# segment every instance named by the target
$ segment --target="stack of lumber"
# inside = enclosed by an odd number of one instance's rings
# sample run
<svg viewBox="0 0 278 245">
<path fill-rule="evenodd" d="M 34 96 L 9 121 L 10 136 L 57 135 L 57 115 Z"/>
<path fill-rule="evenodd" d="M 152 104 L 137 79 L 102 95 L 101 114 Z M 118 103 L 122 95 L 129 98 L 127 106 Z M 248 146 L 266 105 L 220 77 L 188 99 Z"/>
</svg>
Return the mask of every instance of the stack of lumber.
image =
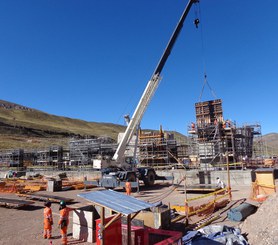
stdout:
<svg viewBox="0 0 278 245">
<path fill-rule="evenodd" d="M 11 180 L 9 179 L 1 182 L 0 187 L 0 192 L 17 193 L 33 192 L 35 191 L 46 190 L 46 182 L 39 180 L 31 180 L 15 179 Z"/>
</svg>

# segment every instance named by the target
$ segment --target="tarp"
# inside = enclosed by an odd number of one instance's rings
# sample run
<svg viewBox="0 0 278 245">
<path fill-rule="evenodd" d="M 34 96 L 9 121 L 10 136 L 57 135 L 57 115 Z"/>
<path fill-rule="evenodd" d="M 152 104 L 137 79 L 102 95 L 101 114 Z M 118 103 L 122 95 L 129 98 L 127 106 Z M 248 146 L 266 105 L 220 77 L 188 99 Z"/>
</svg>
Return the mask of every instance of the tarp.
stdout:
<svg viewBox="0 0 278 245">
<path fill-rule="evenodd" d="M 182 240 L 184 245 L 223 245 L 221 244 L 228 245 L 236 244 L 239 245 L 248 245 L 248 243 L 245 238 L 241 235 L 241 233 L 240 229 L 236 229 L 232 227 L 225 226 L 219 225 L 211 225 L 202 228 L 196 231 L 191 231 L 187 232 L 185 236 L 183 236 Z"/>
</svg>

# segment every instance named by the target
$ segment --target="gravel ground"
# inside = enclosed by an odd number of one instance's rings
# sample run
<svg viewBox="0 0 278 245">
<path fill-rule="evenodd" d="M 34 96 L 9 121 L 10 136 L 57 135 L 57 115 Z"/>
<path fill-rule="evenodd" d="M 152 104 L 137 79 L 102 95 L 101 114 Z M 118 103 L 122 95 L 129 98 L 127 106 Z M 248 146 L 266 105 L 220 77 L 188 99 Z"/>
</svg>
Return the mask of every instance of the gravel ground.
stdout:
<svg viewBox="0 0 278 245">
<path fill-rule="evenodd" d="M 278 211 L 278 197 L 277 193 L 268 198 L 267 200 L 262 203 L 257 212 L 250 216 L 245 220 L 241 226 L 242 232 L 247 234 L 248 242 L 252 245 L 278 245 L 278 231 L 277 227 Z"/>
<path fill-rule="evenodd" d="M 43 228 L 43 202 L 37 200 L 35 204 L 28 207 L 17 209 L 12 209 L 0 207 L 0 222 L 1 226 L 0 233 L 0 245 L 22 245 L 26 244 L 31 245 L 40 244 L 44 245 L 49 244 L 49 241 L 42 238 Z M 140 194 L 136 193 L 132 193 L 132 195 L 141 199 L 145 200 L 151 197 L 159 195 L 163 193 L 169 189 L 169 185 L 162 183 L 154 187 L 156 188 L 143 190 Z M 69 191 L 57 192 L 53 193 L 43 192 L 39 192 L 42 194 L 53 194 L 56 196 L 60 196 L 74 198 L 76 202 L 70 207 L 84 206 L 89 205 L 87 201 L 77 196 L 77 194 L 85 192 L 82 190 L 71 190 Z M 52 244 L 60 244 L 60 236 L 58 226 L 59 213 L 58 208 L 58 204 L 53 203 L 52 207 L 54 219 L 53 233 L 54 239 L 52 239 Z M 233 200 L 237 201 L 249 197 L 251 188 L 247 186 L 234 186 L 232 188 Z M 184 205 L 184 194 L 179 191 L 175 191 L 163 199 L 163 203 L 174 205 Z M 215 223 L 222 224 L 226 224 L 230 226 L 239 226 L 240 223 L 227 220 L 224 213 L 221 220 L 214 221 Z M 251 234 L 257 226 L 255 222 L 250 223 L 246 221 L 245 230 L 251 238 Z M 68 232 L 69 244 L 92 244 L 75 240 L 71 237 L 72 231 L 72 225 L 70 225 Z M 1 193 L 0 196 L 8 198 L 17 198 L 16 194 Z M 275 215 L 278 211 L 278 207 L 277 209 L 278 202 L 273 201 L 273 204 L 276 209 Z M 259 244 L 278 244 L 278 243 L 251 243 L 252 245 Z M 272 233 L 277 236 L 278 231 L 272 230 Z M 70 216 L 70 224 L 72 224 L 72 213 Z M 264 212 L 269 211 L 265 207 Z M 189 194 L 189 197 L 195 195 Z"/>
</svg>

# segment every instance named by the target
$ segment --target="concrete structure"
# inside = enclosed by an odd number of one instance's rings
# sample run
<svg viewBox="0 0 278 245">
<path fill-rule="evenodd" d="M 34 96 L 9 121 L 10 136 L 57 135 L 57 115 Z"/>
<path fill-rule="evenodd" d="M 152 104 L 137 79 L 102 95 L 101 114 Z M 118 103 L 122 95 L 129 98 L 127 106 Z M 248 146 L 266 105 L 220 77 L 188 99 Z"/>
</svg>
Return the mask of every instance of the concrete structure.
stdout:
<svg viewBox="0 0 278 245">
<path fill-rule="evenodd" d="M 96 235 L 95 233 L 96 229 L 95 224 L 95 220 L 100 218 L 100 216 L 96 210 L 94 206 L 90 205 L 91 206 L 87 206 L 81 207 L 77 209 L 73 212 L 73 238 L 75 238 L 81 241 L 88 242 L 92 243 L 96 241 Z"/>
<path fill-rule="evenodd" d="M 199 170 L 184 170 L 180 169 L 180 170 L 174 169 L 176 170 L 159 170 L 155 172 L 160 176 L 168 176 L 172 174 L 174 178 L 174 184 L 177 184 L 186 174 L 187 183 L 191 185 L 196 184 L 200 184 L 200 174 Z M 251 185 L 251 170 L 230 170 L 230 176 L 231 184 L 244 185 Z M 84 177 L 87 177 L 87 181 L 88 180 L 96 179 L 101 177 L 101 173 L 98 171 L 56 171 L 55 174 L 57 176 L 62 173 L 66 173 L 67 177 L 71 179 L 77 179 L 84 180 Z M 224 169 L 223 171 L 208 171 L 204 173 L 205 179 L 207 178 L 206 183 L 216 183 L 216 177 L 220 177 L 223 181 L 227 182 L 227 173 Z M 47 176 L 53 176 L 53 171 L 41 171 L 35 172 L 25 172 L 24 174 L 26 177 L 33 176 L 37 174 L 41 174 Z M 7 172 L 8 171 L 0 171 L 0 178 L 4 178 Z"/>
</svg>

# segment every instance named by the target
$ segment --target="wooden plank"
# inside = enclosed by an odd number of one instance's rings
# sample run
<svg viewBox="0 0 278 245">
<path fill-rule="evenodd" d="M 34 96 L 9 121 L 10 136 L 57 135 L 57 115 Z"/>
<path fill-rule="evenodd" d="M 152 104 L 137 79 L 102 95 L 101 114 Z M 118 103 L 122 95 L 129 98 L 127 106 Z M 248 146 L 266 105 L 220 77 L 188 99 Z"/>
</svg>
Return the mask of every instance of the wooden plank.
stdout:
<svg viewBox="0 0 278 245">
<path fill-rule="evenodd" d="M 33 201 L 28 201 L 20 199 L 14 199 L 4 198 L 0 197 L 0 206 L 2 206 L 12 208 L 16 208 L 24 206 L 28 206 L 34 203 Z"/>
<path fill-rule="evenodd" d="M 213 192 L 218 190 L 221 189 L 215 186 L 211 185 L 199 184 L 201 185 L 188 186 L 186 187 L 186 191 L 189 192 Z"/>
<path fill-rule="evenodd" d="M 58 202 L 63 201 L 67 202 L 71 202 L 75 199 L 69 198 L 67 198 L 58 196 L 43 194 L 32 193 L 27 193 L 25 194 L 18 194 L 16 195 L 21 196 L 31 199 L 43 201 L 47 201 Z"/>
</svg>

